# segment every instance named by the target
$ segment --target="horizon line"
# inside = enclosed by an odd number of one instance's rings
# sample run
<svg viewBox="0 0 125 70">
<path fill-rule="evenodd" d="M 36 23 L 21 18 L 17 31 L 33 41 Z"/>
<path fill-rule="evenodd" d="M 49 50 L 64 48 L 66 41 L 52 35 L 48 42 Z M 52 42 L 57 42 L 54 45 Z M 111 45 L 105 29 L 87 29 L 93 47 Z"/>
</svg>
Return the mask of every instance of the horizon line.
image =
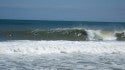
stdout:
<svg viewBox="0 0 125 70">
<path fill-rule="evenodd" d="M 24 21 L 58 21 L 56 22 L 60 21 L 69 22 L 75 21 L 73 22 L 105 22 L 103 23 L 107 22 L 114 23 L 119 23 L 117 22 L 121 23 L 125 23 L 125 22 L 121 21 L 113 21 L 115 22 L 111 21 L 94 21 L 82 20 L 53 20 L 41 19 L 42 20 L 38 19 L 0 19 L 1 20 L 11 20 Z"/>
</svg>

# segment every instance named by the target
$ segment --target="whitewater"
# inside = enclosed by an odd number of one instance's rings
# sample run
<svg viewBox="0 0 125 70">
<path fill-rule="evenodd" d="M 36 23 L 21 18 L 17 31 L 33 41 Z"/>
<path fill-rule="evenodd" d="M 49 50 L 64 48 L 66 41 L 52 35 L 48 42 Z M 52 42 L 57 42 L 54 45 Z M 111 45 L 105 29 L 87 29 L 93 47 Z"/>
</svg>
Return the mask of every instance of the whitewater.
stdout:
<svg viewBox="0 0 125 70">
<path fill-rule="evenodd" d="M 24 40 L 20 40 L 16 41 L 16 40 L 14 41 L 0 42 L 0 54 L 36 54 L 41 55 L 39 54 L 58 53 L 80 53 L 95 54 L 110 53 L 108 54 L 115 53 L 125 53 L 125 44 L 124 42 L 112 41 L 38 41 Z"/>
<path fill-rule="evenodd" d="M 123 41 L 66 41 L 62 40 L 56 41 L 47 41 L 43 40 L 39 41 L 27 40 L 13 40 L 11 41 L 6 41 L 0 42 L 0 66 L 1 70 L 125 70 L 125 42 Z"/>
</svg>

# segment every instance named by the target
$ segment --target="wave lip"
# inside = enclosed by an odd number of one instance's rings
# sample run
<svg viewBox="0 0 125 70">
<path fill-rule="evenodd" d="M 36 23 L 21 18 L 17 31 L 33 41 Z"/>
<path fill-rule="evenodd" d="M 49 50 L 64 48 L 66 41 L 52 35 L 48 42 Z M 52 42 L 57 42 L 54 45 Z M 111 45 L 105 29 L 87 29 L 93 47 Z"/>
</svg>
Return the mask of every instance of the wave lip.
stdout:
<svg viewBox="0 0 125 70">
<path fill-rule="evenodd" d="M 41 54 L 56 53 L 89 53 L 93 54 L 108 53 L 125 53 L 125 44 L 124 42 L 114 41 L 97 41 L 99 42 L 93 41 L 88 41 L 90 42 L 86 41 L 31 41 L 23 40 L 21 41 L 12 41 L 4 42 L 0 42 L 0 54 Z"/>
</svg>

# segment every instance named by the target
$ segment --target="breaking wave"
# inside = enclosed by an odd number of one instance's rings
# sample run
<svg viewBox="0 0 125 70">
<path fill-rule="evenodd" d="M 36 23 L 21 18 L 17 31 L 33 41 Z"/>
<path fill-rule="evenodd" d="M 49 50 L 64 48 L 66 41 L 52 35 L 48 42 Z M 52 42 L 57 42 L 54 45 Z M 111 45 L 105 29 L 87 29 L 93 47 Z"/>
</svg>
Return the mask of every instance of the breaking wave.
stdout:
<svg viewBox="0 0 125 70">
<path fill-rule="evenodd" d="M 116 40 L 123 41 L 125 40 L 125 36 L 124 32 L 125 32 L 124 30 L 115 31 L 117 30 L 97 30 L 81 29 L 63 29 L 47 30 L 39 30 L 35 29 L 37 30 L 33 30 L 19 31 L 0 31 L 0 35 L 1 39 L 10 40 L 63 40 L 78 41 L 93 41 L 108 40 Z"/>
<path fill-rule="evenodd" d="M 125 35 L 123 30 L 121 31 L 117 31 L 113 30 L 109 31 L 111 30 L 87 30 L 88 38 L 90 40 L 98 40 L 96 41 L 101 40 L 105 40 L 103 41 L 108 40 L 115 40 L 124 41 L 125 39 Z"/>
</svg>

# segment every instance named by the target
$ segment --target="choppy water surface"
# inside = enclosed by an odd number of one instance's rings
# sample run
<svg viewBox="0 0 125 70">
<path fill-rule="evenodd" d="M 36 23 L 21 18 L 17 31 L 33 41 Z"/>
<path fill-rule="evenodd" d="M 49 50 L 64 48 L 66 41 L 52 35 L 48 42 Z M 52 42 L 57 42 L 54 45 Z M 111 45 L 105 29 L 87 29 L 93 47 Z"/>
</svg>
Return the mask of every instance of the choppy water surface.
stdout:
<svg viewBox="0 0 125 70">
<path fill-rule="evenodd" d="M 105 54 L 101 55 L 99 54 L 93 55 L 77 53 L 67 54 L 63 53 L 61 54 L 55 54 L 39 55 L 17 55 L 19 56 L 15 55 L 0 55 L 0 66 L 1 70 L 125 70 L 125 54 L 115 53 L 117 54 Z"/>
</svg>

